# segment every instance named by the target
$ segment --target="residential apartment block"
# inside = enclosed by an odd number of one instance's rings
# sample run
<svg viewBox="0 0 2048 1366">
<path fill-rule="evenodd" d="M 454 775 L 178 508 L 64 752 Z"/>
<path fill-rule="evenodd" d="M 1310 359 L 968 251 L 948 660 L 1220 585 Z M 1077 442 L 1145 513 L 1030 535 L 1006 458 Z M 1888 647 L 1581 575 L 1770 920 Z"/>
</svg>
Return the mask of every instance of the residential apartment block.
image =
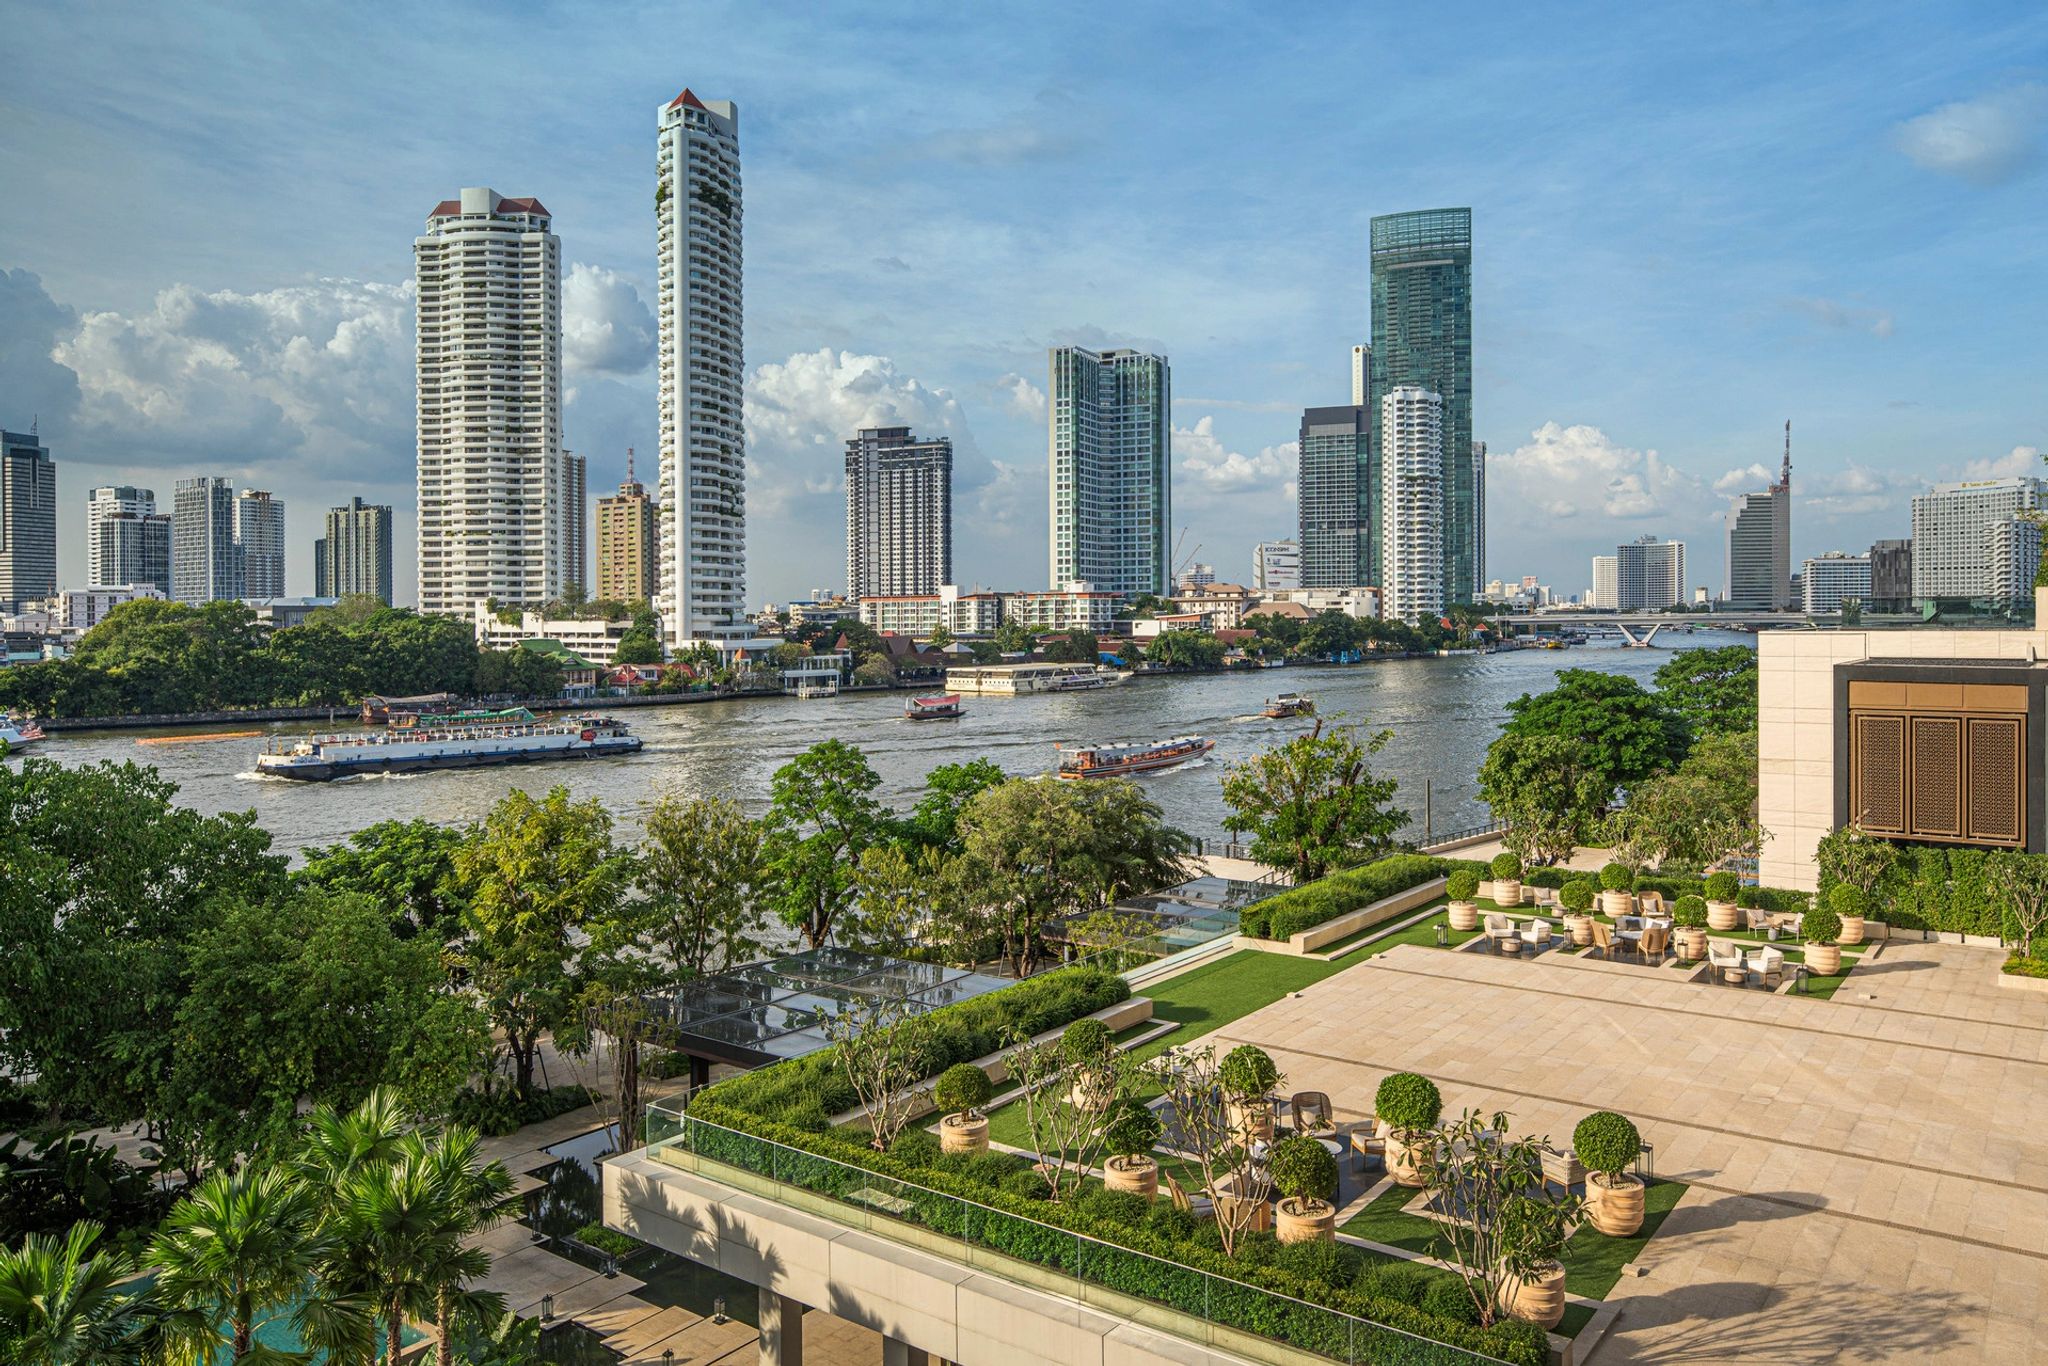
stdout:
<svg viewBox="0 0 2048 1366">
<path fill-rule="evenodd" d="M 266 599 L 285 596 L 285 504 L 267 491 L 243 489 L 233 502 L 233 528 L 242 591 L 238 596 Z"/>
<path fill-rule="evenodd" d="M 1438 394 L 1406 384 L 1390 390 L 1381 401 L 1378 448 L 1381 465 L 1381 588 L 1384 615 L 1413 624 L 1443 612 L 1448 582 L 1444 567 L 1448 514 L 1444 497 L 1444 403 Z"/>
<path fill-rule="evenodd" d="M 1636 541 L 1618 546 L 1615 555 L 1615 608 L 1626 611 L 1659 611 L 1685 602 L 1687 573 L 1685 542 L 1661 540 L 1647 534 Z"/>
<path fill-rule="evenodd" d="M 1049 352 L 1049 405 L 1050 581 L 1056 585 L 1085 580 L 1101 592 L 1120 595 L 1165 594 L 1171 590 L 1170 366 L 1165 357 L 1121 349 L 1099 353 L 1078 347 L 1059 347 Z"/>
<path fill-rule="evenodd" d="M 1376 519 L 1380 493 L 1370 480 L 1373 416 L 1366 406 L 1338 406 L 1305 409 L 1298 432 L 1298 526 L 1300 586 L 1337 587 L 1375 583 L 1380 579 L 1381 531 Z"/>
<path fill-rule="evenodd" d="M 314 596 L 337 598 L 352 595 L 370 595 L 388 604 L 393 600 L 394 553 L 393 510 L 389 505 L 369 505 L 358 495 L 347 506 L 333 507 L 326 513 L 323 537 L 315 541 Z"/>
<path fill-rule="evenodd" d="M 862 598 L 859 604 L 859 619 L 878 632 L 925 638 L 942 626 L 954 636 L 992 636 L 1002 623 L 1005 595 L 993 592 L 961 592 L 957 585 L 943 584 L 935 594 L 881 595 Z"/>
<path fill-rule="evenodd" d="M 171 517 L 158 512 L 154 490 L 132 486 L 100 486 L 88 491 L 86 526 L 88 588 L 96 588 L 148 583 L 155 586 L 164 597 L 170 594 Z"/>
<path fill-rule="evenodd" d="M 627 475 L 617 494 L 598 499 L 596 519 L 597 581 L 594 596 L 599 599 L 629 603 L 654 600 L 658 585 L 658 560 L 657 509 L 646 488 L 634 478 L 633 455 L 629 449 Z"/>
<path fill-rule="evenodd" d="M 863 428 L 845 447 L 847 564 L 847 594 L 856 599 L 934 594 L 953 578 L 951 481 L 953 454 L 950 438 L 917 439 L 909 427 Z"/>
<path fill-rule="evenodd" d="M 49 597 L 56 592 L 56 466 L 49 449 L 37 435 L 0 431 L 0 615 L 20 612 L 28 602 Z"/>
<path fill-rule="evenodd" d="M 1847 603 L 1863 604 L 1872 597 L 1872 566 L 1870 556 L 1830 552 L 1822 556 L 1804 559 L 1801 570 L 1802 609 L 1808 616 L 1830 616 L 1839 614 Z"/>
<path fill-rule="evenodd" d="M 232 481 L 223 477 L 197 477 L 178 480 L 174 486 L 172 564 L 173 596 L 179 602 L 194 604 L 245 597 L 241 560 L 235 536 L 235 491 Z"/>
</svg>

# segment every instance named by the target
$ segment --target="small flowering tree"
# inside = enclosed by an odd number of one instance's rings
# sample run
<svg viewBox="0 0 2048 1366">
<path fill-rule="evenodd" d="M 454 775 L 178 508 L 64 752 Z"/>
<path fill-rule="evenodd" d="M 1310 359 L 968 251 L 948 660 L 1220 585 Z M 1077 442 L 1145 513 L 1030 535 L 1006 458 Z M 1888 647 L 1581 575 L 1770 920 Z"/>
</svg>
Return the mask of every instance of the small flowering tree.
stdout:
<svg viewBox="0 0 2048 1366">
<path fill-rule="evenodd" d="M 1022 1087 L 1027 1126 L 1052 1200 L 1057 1202 L 1080 1189 L 1084 1173 L 1093 1167 L 1107 1135 L 1104 1114 L 1133 1089 L 1134 1068 L 1127 1055 L 1116 1050 L 1099 1022 L 1086 1018 L 1069 1026 L 1066 1035 L 1056 1041 L 1036 1042 L 1018 1029 L 1011 1036 L 1015 1046 L 1009 1060 L 1012 1075 Z"/>
<path fill-rule="evenodd" d="M 1240 1130 L 1240 1124 L 1226 1104 L 1222 1070 L 1211 1045 L 1168 1050 L 1148 1064 L 1148 1070 L 1162 1088 L 1168 1125 L 1167 1141 L 1201 1173 L 1204 1187 L 1213 1194 L 1226 1191 L 1230 1197 L 1216 1202 L 1216 1223 L 1224 1254 L 1233 1256 L 1257 1216 L 1257 1207 L 1269 1197 L 1272 1185 L 1265 1168 L 1255 1163 Z"/>
<path fill-rule="evenodd" d="M 1494 1324 L 1506 1314 L 1505 1296 L 1510 1278 L 1531 1276 L 1542 1263 L 1554 1260 L 1579 1211 L 1577 1197 L 1546 1195 L 1541 1160 L 1547 1139 L 1508 1137 L 1509 1115 L 1500 1111 L 1489 1117 L 1470 1109 L 1435 1131 L 1420 1146 L 1416 1164 L 1438 1215 L 1433 1250 L 1459 1273 L 1481 1325 Z"/>
<path fill-rule="evenodd" d="M 932 1029 L 928 1015 L 913 1011 L 903 1000 L 885 998 L 860 1001 L 826 1023 L 826 1033 L 837 1047 L 839 1059 L 870 1120 L 873 1147 L 886 1151 L 912 1116 L 924 1109 L 926 1094 L 922 1084 L 932 1058 Z"/>
</svg>

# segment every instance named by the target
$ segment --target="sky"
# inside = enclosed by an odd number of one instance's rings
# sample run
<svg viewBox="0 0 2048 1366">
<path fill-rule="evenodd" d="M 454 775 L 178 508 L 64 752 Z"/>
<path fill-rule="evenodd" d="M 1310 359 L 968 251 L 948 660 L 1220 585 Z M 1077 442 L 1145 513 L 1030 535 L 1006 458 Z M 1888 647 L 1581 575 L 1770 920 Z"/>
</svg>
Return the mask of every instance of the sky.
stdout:
<svg viewBox="0 0 2048 1366">
<path fill-rule="evenodd" d="M 844 585 L 843 441 L 859 426 L 902 423 L 955 439 L 955 578 L 969 586 L 1046 585 L 1046 348 L 1062 343 L 1154 349 L 1172 360 L 1175 556 L 1245 580 L 1254 542 L 1293 535 L 1299 410 L 1348 400 L 1349 348 L 1368 337 L 1367 221 L 1376 213 L 1470 205 L 1474 220 L 1475 435 L 1490 445 L 1488 574 L 1585 591 L 1591 556 L 1644 533 L 1686 539 L 1694 582 L 1720 587 L 1727 495 L 1761 486 L 1793 421 L 1795 558 L 1909 533 L 1909 497 L 1935 480 L 2047 472 L 2048 9 L 2036 4 L 1436 4 L 779 4 L 126 5 L 0 3 L 13 51 L 0 105 L 0 424 L 39 429 L 59 463 L 61 583 L 82 585 L 85 491 L 107 481 L 150 485 L 167 507 L 175 478 L 222 473 L 287 500 L 289 590 L 307 593 L 322 511 L 357 494 L 399 510 L 398 599 L 413 599 L 412 241 L 434 203 L 474 184 L 544 200 L 563 243 L 567 445 L 587 456 L 592 498 L 656 464 L 653 188 L 656 110 L 683 89 L 739 104 L 745 197 L 749 601 L 778 601 Z"/>
</svg>

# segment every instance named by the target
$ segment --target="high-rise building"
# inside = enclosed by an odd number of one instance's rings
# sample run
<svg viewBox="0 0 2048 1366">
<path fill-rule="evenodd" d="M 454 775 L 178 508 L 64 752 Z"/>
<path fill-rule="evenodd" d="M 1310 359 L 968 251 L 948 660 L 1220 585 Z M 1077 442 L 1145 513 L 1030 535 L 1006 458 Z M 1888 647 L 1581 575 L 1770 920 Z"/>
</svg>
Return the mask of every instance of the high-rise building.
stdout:
<svg viewBox="0 0 2048 1366">
<path fill-rule="evenodd" d="M 564 451 L 562 511 L 563 591 L 567 593 L 573 590 L 589 598 L 591 586 L 589 567 L 589 524 L 590 514 L 587 489 L 587 457 Z"/>
<path fill-rule="evenodd" d="M 1731 609 L 1783 611 L 1794 607 L 1790 545 L 1790 424 L 1788 420 L 1780 479 L 1761 492 L 1741 496 L 1726 517 L 1727 577 L 1725 600 Z"/>
<path fill-rule="evenodd" d="M 1656 611 L 1680 604 L 1685 600 L 1686 572 L 1686 546 L 1681 541 L 1660 541 L 1646 534 L 1634 542 L 1618 546 L 1615 555 L 1615 608 L 1626 611 Z"/>
<path fill-rule="evenodd" d="M 1363 407 L 1368 405 L 1370 385 L 1372 349 L 1370 345 L 1361 344 L 1352 346 L 1350 375 L 1351 391 L 1351 406 Z"/>
<path fill-rule="evenodd" d="M 418 593 L 421 611 L 468 616 L 477 600 L 494 599 L 508 607 L 536 606 L 560 596 L 566 581 L 561 356 L 560 250 L 548 210 L 535 198 L 504 198 L 488 188 L 463 188 L 459 197 L 437 203 L 414 245 L 417 283 Z"/>
<path fill-rule="evenodd" d="M 388 505 L 367 505 L 361 497 L 353 497 L 350 504 L 329 509 L 325 517 L 324 536 L 315 542 L 314 597 L 333 598 L 354 595 L 373 595 L 389 605 L 393 596 L 393 509 Z"/>
<path fill-rule="evenodd" d="M 1474 585 L 1485 579 L 1486 569 L 1486 547 L 1487 509 L 1486 504 L 1487 444 L 1483 441 L 1473 441 L 1471 448 L 1471 476 L 1473 491 L 1473 509 L 1474 529 L 1471 541 L 1472 546 Z"/>
<path fill-rule="evenodd" d="M 100 486 L 89 491 L 86 523 L 88 588 L 110 588 L 145 584 L 153 586 L 166 598 L 170 595 L 171 520 L 168 514 L 158 514 L 154 490 L 129 486 Z"/>
<path fill-rule="evenodd" d="M 53 596 L 56 591 L 56 469 L 49 449 L 34 431 L 27 434 L 0 431 L 0 613 L 13 614 L 22 611 L 24 603 Z"/>
<path fill-rule="evenodd" d="M 235 537 L 235 495 L 232 481 L 222 477 L 197 477 L 178 480 L 174 486 L 172 564 L 173 596 L 179 603 L 195 604 L 245 597 L 241 559 Z"/>
<path fill-rule="evenodd" d="M 1381 463 L 1382 614 L 1412 623 L 1440 615 L 1446 604 L 1445 548 L 1447 515 L 1444 494 L 1444 404 L 1441 396 L 1414 385 L 1393 387 L 1382 399 L 1378 447 Z"/>
<path fill-rule="evenodd" d="M 909 427 L 863 428 L 845 446 L 847 505 L 847 596 L 856 600 L 880 596 L 930 595 L 952 581 L 951 482 L 953 451 L 949 437 L 917 439 Z"/>
<path fill-rule="evenodd" d="M 154 514 L 156 507 L 154 491 L 133 486 L 99 486 L 89 490 L 86 525 L 87 573 L 89 587 L 111 586 L 135 581 L 130 579 L 109 576 L 119 569 L 109 546 L 108 522 L 117 517 L 137 518 Z"/>
<path fill-rule="evenodd" d="M 745 606 L 745 471 L 743 405 L 743 205 L 736 105 L 728 101 L 703 102 L 687 89 L 658 111 L 657 208 L 659 274 L 660 560 L 658 608 L 670 643 L 748 634 Z"/>
<path fill-rule="evenodd" d="M 234 537 L 240 564 L 241 596 L 252 598 L 275 598 L 285 596 L 285 504 L 266 491 L 243 489 L 234 502 Z"/>
<path fill-rule="evenodd" d="M 596 598 L 627 603 L 652 602 L 657 590 L 657 510 L 644 485 L 635 479 L 633 451 L 628 449 L 628 473 L 617 494 L 597 500 L 596 552 Z"/>
<path fill-rule="evenodd" d="M 2048 481 L 2033 476 L 1941 484 L 1912 499 L 1912 598 L 1922 601 L 1937 599 L 2007 601 L 2030 593 L 2038 564 L 2038 539 L 2011 523 L 2033 524 L 2033 516 L 2048 505 Z M 2030 538 L 2036 552 L 2028 559 Z"/>
<path fill-rule="evenodd" d="M 1306 408 L 1299 427 L 1297 488 L 1300 586 L 1312 588 L 1361 586 L 1380 583 L 1380 527 L 1372 517 L 1380 497 L 1367 478 L 1374 423 L 1371 410 L 1363 405 Z"/>
<path fill-rule="evenodd" d="M 1049 354 L 1050 575 L 1054 590 L 1082 580 L 1099 592 L 1164 595 L 1171 591 L 1170 368 L 1167 358 L 1124 349 L 1099 353 L 1078 347 L 1058 347 Z"/>
<path fill-rule="evenodd" d="M 1616 610 L 1619 605 L 1619 590 L 1618 555 L 1595 555 L 1591 561 L 1591 586 L 1587 606 L 1597 610 Z"/>
<path fill-rule="evenodd" d="M 1367 400 L 1376 419 L 1386 396 L 1399 387 L 1416 387 L 1441 397 L 1443 602 L 1471 602 L 1484 582 L 1480 495 L 1474 462 L 1471 282 L 1472 238 L 1470 208 L 1451 208 L 1378 216 L 1370 222 L 1371 308 L 1371 385 Z M 1384 454 L 1375 444 L 1367 474 L 1367 490 L 1386 486 L 1379 464 Z M 1369 521 L 1385 522 L 1376 509 L 1369 509 Z"/>
<path fill-rule="evenodd" d="M 1301 546 L 1298 540 L 1281 540 L 1260 543 L 1254 547 L 1252 586 L 1259 591 L 1279 591 L 1303 588 Z"/>
<path fill-rule="evenodd" d="M 1877 540 L 1870 549 L 1871 583 L 1868 605 L 1876 611 L 1899 612 L 1910 610 L 1913 597 L 1912 569 L 1913 544 L 1910 538 Z"/>
<path fill-rule="evenodd" d="M 1840 613 L 1847 602 L 1864 603 L 1872 596 L 1872 565 L 1870 556 L 1829 552 L 1823 556 L 1808 558 L 1803 561 L 1800 575 L 1803 611 L 1810 616 L 1832 616 Z"/>
</svg>

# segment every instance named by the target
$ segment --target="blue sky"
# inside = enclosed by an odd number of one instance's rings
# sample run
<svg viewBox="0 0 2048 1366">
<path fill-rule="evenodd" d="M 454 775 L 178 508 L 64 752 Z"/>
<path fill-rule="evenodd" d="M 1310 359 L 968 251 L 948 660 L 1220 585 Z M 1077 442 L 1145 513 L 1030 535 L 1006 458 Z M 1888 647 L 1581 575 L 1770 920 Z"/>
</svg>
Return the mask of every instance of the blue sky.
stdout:
<svg viewBox="0 0 2048 1366">
<path fill-rule="evenodd" d="M 543 198 L 565 243 L 570 445 L 590 457 L 593 496 L 620 480 L 628 444 L 654 469 L 652 141 L 656 108 L 683 87 L 740 104 L 746 196 L 751 599 L 781 600 L 844 577 L 840 442 L 860 423 L 901 420 L 957 439 L 956 577 L 969 584 L 1037 587 L 1045 581 L 1045 346 L 1067 340 L 1162 349 L 1174 362 L 1176 522 L 1226 578 L 1244 577 L 1252 543 L 1293 532 L 1293 440 L 1301 406 L 1345 401 L 1349 346 L 1367 337 L 1366 221 L 1377 212 L 1470 204 L 1475 218 L 1476 432 L 1492 449 L 1489 571 L 1584 589 L 1589 555 L 1645 532 L 1686 537 L 1695 581 L 1719 585 L 1724 496 L 1775 463 L 1783 420 L 1794 420 L 1796 555 L 1906 534 L 1910 493 L 1939 478 L 2039 471 L 2048 413 L 2040 302 L 2048 293 L 2048 11 L 2037 5 L 1436 5 L 442 5 L 404 8 L 0 3 L 15 62 L 0 97 L 0 421 L 17 430 L 36 414 L 60 464 L 64 580 L 82 581 L 82 500 L 89 484 L 219 472 L 275 490 L 291 505 L 291 588 L 307 592 L 319 511 L 356 493 L 399 504 L 410 561 L 412 442 L 410 244 L 430 206 L 467 184 Z"/>
</svg>

